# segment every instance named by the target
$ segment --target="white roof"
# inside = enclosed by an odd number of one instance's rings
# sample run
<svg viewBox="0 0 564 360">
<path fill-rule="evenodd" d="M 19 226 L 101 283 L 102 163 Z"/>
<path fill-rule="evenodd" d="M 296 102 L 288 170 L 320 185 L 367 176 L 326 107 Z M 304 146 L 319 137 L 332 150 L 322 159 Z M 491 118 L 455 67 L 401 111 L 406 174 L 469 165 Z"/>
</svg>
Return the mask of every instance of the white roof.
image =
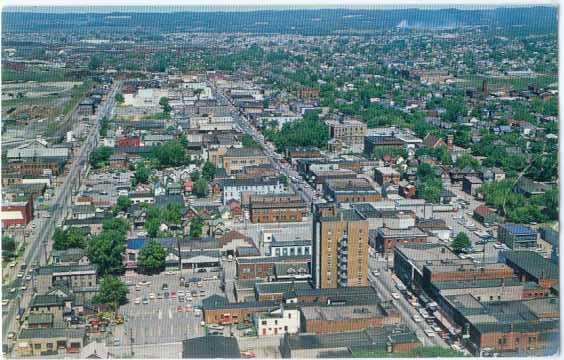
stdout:
<svg viewBox="0 0 564 360">
<path fill-rule="evenodd" d="M 23 220 L 23 215 L 21 211 L 2 211 L 1 213 L 0 211 L 0 216 L 1 220 Z"/>
</svg>

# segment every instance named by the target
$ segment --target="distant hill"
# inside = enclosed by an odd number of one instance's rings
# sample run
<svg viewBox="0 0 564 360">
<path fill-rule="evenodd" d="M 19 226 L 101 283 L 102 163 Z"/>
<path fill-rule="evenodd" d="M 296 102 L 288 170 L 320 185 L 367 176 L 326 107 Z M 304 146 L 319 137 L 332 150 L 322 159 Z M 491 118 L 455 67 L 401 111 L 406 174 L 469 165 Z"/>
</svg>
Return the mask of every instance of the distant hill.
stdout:
<svg viewBox="0 0 564 360">
<path fill-rule="evenodd" d="M 519 7 L 472 9 L 374 9 L 270 10 L 230 12 L 222 11 L 209 12 L 195 11 L 166 12 L 149 10 L 141 12 L 125 12 L 123 7 L 119 12 L 79 12 L 69 12 L 61 13 L 28 9 L 24 12 L 3 9 L 2 22 L 3 30 L 20 32 L 73 30 L 80 31 L 97 30 L 117 32 L 130 30 L 134 28 L 142 31 L 179 32 L 244 32 L 264 34 L 273 33 L 302 34 L 306 35 L 329 34 L 343 31 L 365 33 L 370 30 L 393 28 L 411 29 L 416 28 L 430 29 L 469 26 L 512 27 L 526 27 L 528 32 L 556 31 L 557 19 L 557 7 L 540 6 L 536 7 Z"/>
</svg>

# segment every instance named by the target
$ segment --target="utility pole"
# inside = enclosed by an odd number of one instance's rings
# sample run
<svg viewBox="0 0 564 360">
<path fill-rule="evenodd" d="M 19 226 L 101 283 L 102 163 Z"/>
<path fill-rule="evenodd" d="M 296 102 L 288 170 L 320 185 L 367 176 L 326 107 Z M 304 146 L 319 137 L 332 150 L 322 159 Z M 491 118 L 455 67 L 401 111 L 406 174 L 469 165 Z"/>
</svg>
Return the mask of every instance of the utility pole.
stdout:
<svg viewBox="0 0 564 360">
<path fill-rule="evenodd" d="M 132 328 L 130 325 L 129 329 L 130 337 L 130 349 L 131 357 L 133 357 L 134 356 L 133 347 L 134 338 L 133 337 Z"/>
</svg>

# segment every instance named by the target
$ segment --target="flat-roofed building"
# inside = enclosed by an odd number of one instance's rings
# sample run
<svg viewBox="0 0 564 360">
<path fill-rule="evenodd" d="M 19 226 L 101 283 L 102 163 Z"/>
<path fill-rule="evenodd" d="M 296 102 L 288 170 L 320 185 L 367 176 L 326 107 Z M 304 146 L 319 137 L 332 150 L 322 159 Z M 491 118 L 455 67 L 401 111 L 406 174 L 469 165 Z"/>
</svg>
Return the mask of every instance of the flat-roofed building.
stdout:
<svg viewBox="0 0 564 360">
<path fill-rule="evenodd" d="M 268 223 L 291 222 L 301 222 L 304 215 L 307 214 L 307 204 L 303 201 L 299 195 L 286 194 L 282 195 L 270 194 L 268 195 L 251 195 L 249 199 L 250 217 L 252 223 Z"/>
<path fill-rule="evenodd" d="M 374 202 L 380 200 L 382 197 L 379 191 L 373 188 L 369 181 L 363 178 L 356 178 L 352 179 L 326 179 L 323 186 L 324 195 L 329 199 L 341 203 L 368 202 Z"/>
<path fill-rule="evenodd" d="M 240 148 L 232 147 L 227 150 L 223 156 L 223 167 L 229 176 L 230 174 L 241 172 L 244 167 L 249 166 L 254 166 L 268 163 L 269 162 L 268 158 L 261 149 L 253 148 Z"/>
<path fill-rule="evenodd" d="M 315 204 L 313 208 L 313 252 L 312 273 L 316 288 L 329 288 L 359 286 L 364 286 L 368 284 L 368 220 L 357 211 L 353 209 L 342 209 L 333 203 Z"/>
</svg>

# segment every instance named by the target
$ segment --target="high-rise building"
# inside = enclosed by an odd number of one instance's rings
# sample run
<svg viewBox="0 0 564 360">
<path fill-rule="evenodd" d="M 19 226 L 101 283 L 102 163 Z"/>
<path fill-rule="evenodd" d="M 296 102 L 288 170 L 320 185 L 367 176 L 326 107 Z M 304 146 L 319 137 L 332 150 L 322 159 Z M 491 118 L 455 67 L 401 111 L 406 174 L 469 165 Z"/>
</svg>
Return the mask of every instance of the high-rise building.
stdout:
<svg viewBox="0 0 564 360">
<path fill-rule="evenodd" d="M 313 246 L 312 273 L 314 284 L 317 288 L 330 288 L 360 286 L 368 286 L 368 220 L 359 212 L 355 209 L 347 209 L 339 208 L 335 203 L 326 203 L 324 204 L 314 204 L 312 209 L 313 217 Z"/>
</svg>

